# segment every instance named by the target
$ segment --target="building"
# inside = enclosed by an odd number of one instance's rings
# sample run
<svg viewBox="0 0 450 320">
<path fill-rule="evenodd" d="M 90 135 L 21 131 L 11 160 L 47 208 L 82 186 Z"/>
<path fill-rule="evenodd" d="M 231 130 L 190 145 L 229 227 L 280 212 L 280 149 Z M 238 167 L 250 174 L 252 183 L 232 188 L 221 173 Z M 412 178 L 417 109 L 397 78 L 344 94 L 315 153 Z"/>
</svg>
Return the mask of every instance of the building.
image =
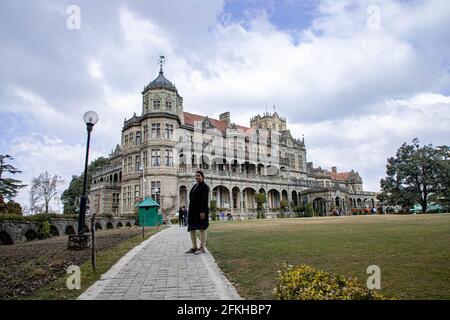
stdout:
<svg viewBox="0 0 450 320">
<path fill-rule="evenodd" d="M 175 86 L 165 78 L 161 64 L 159 75 L 142 90 L 142 113 L 124 121 L 121 143 L 110 153 L 110 164 L 94 174 L 90 196 L 90 212 L 118 215 L 136 214 L 135 204 L 144 197 L 151 197 L 161 205 L 161 211 L 166 215 L 175 215 L 179 207 L 188 204 L 188 193 L 194 182 L 194 172 L 199 169 L 203 170 L 211 190 L 210 199 L 216 201 L 217 207 L 230 212 L 235 217 L 250 218 L 256 216 L 256 193 L 261 192 L 267 195 L 266 214 L 270 217 L 279 213 L 282 205 L 287 213 L 309 202 L 313 204 L 316 214 L 327 215 L 337 207 L 345 214 L 350 214 L 352 210 L 377 206 L 376 193 L 363 191 L 361 178 L 357 171 L 339 172 L 335 166 L 329 171 L 320 168 L 314 168 L 312 162 L 307 162 L 305 142 L 292 136 L 287 126 L 286 119 L 274 112 L 256 116 L 250 119 L 250 127 L 234 124 L 229 112 L 222 113 L 218 120 L 184 111 L 183 100 Z"/>
</svg>

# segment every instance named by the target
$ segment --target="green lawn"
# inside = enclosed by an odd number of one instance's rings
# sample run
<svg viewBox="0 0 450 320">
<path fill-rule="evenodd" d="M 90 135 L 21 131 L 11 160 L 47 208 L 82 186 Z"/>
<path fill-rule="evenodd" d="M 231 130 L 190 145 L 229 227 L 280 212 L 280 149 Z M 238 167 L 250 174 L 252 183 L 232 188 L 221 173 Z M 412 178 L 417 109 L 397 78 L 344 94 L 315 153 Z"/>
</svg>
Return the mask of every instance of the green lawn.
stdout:
<svg viewBox="0 0 450 320">
<path fill-rule="evenodd" d="M 381 293 L 386 296 L 401 299 L 450 299 L 450 214 L 430 214 L 426 215 L 410 215 L 331 217 L 241 221 L 231 222 L 213 222 L 210 226 L 208 236 L 208 247 L 227 277 L 234 283 L 241 296 L 248 299 L 271 299 L 277 271 L 281 263 L 288 261 L 291 265 L 305 263 L 323 270 L 359 278 L 364 284 L 368 276 L 366 272 L 368 265 L 378 265 L 381 270 Z"/>
</svg>

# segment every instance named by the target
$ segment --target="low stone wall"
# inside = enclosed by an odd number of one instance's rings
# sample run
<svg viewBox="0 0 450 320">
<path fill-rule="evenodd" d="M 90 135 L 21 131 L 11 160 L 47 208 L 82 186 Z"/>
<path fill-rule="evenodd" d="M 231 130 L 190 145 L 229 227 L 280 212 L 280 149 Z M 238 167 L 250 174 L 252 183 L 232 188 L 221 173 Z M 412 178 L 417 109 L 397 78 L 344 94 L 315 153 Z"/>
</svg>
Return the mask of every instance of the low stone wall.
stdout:
<svg viewBox="0 0 450 320">
<path fill-rule="evenodd" d="M 0 245 L 10 245 L 19 242 L 29 241 L 37 239 L 39 230 L 39 222 L 28 222 L 20 221 L 22 222 L 10 221 L 0 221 Z M 74 219 L 52 219 L 50 222 L 50 233 L 54 236 L 76 234 L 78 227 L 78 221 Z M 110 219 L 106 218 L 96 219 L 95 226 L 96 230 L 104 230 L 135 226 L 135 220 L 128 218 L 114 218 Z M 91 226 L 91 222 L 89 217 L 86 218 L 86 228 L 90 233 Z"/>
</svg>

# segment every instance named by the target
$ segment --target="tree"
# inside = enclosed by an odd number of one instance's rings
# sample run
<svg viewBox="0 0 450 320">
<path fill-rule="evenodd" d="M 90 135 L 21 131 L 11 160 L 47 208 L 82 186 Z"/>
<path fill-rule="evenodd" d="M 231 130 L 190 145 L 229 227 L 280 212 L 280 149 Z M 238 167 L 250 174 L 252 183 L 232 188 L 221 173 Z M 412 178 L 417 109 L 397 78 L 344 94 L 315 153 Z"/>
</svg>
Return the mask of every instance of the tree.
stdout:
<svg viewBox="0 0 450 320">
<path fill-rule="evenodd" d="M 0 155 L 0 194 L 2 194 L 4 198 L 6 198 L 10 200 L 13 199 L 21 188 L 26 187 L 26 185 L 22 184 L 22 181 L 15 179 L 9 178 L 5 178 L 3 175 L 7 173 L 12 174 L 22 173 L 17 168 L 7 163 L 8 160 L 13 160 L 12 156 L 5 154 L 7 155 Z"/>
<path fill-rule="evenodd" d="M 386 203 L 396 205 L 401 205 L 404 209 L 408 209 L 416 203 L 420 204 L 422 208 L 422 212 L 425 213 L 429 202 L 434 197 L 440 198 L 448 201 L 449 193 L 449 146 L 433 147 L 432 144 L 420 146 L 419 141 L 416 137 L 410 145 L 404 143 L 397 151 L 396 156 L 387 159 L 386 172 L 387 176 L 380 181 L 382 192 L 379 197 L 379 200 Z"/>
<path fill-rule="evenodd" d="M 82 194 L 84 174 L 84 171 L 78 176 L 74 174 L 68 188 L 62 193 L 61 200 L 64 206 L 63 210 L 65 214 L 73 214 L 78 213 L 79 200 Z M 92 175 L 101 168 L 109 164 L 109 160 L 103 157 L 100 157 L 90 163 L 88 167 L 87 180 L 87 194 L 89 194 L 92 181 Z"/>
<path fill-rule="evenodd" d="M 37 178 L 33 178 L 30 193 L 30 207 L 32 212 L 40 211 L 49 212 L 49 207 L 51 200 L 55 198 L 58 193 L 57 188 L 60 183 L 64 183 L 60 176 L 56 175 L 51 176 L 47 171 L 41 174 Z"/>
<path fill-rule="evenodd" d="M 314 212 L 313 204 L 309 202 L 308 202 L 305 207 L 305 216 L 308 217 L 313 217 L 315 213 Z"/>
<path fill-rule="evenodd" d="M 210 203 L 210 207 L 211 219 L 214 221 L 218 220 L 217 210 L 218 211 L 217 205 L 217 201 L 213 200 Z"/>
<path fill-rule="evenodd" d="M 264 208 L 263 204 L 267 202 L 267 198 L 265 193 L 256 193 L 255 198 L 255 199 L 257 203 L 257 218 L 260 219 L 260 218 L 263 219 L 264 217 Z"/>
</svg>

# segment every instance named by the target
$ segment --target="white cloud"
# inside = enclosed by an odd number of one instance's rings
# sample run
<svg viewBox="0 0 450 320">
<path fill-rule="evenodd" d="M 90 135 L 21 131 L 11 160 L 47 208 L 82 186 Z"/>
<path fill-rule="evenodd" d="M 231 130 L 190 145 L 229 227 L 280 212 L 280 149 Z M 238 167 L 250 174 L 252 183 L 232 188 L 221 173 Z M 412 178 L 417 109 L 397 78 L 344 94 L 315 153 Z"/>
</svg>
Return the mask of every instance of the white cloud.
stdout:
<svg viewBox="0 0 450 320">
<path fill-rule="evenodd" d="M 41 173 L 47 171 L 52 175 L 56 174 L 62 177 L 64 182 L 59 188 L 60 193 L 67 188 L 73 175 L 79 175 L 84 169 L 85 149 L 85 145 L 70 145 L 66 144 L 59 138 L 35 134 L 27 136 L 18 137 L 11 141 L 9 145 L 9 150 L 5 150 L 7 154 L 12 155 L 14 159 L 11 163 L 23 172 L 16 177 L 29 186 L 20 191 L 16 199 L 20 204 L 29 206 L 29 193 L 31 180 L 36 177 Z M 90 159 L 94 159 L 102 155 L 94 149 L 90 151 Z M 51 208 L 55 210 L 55 205 Z"/>
</svg>

